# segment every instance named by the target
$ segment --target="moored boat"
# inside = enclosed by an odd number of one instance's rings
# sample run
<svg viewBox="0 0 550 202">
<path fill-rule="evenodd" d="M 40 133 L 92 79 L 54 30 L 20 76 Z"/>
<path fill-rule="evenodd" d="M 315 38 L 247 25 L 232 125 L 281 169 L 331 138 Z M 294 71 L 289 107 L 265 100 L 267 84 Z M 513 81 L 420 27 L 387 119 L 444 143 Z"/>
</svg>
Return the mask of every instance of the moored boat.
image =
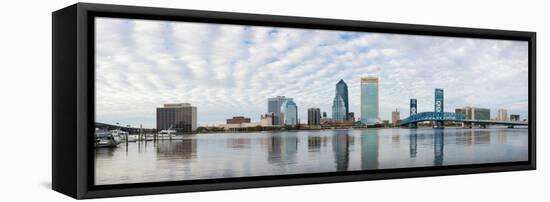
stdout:
<svg viewBox="0 0 550 202">
<path fill-rule="evenodd" d="M 120 137 L 115 133 L 110 132 L 112 131 L 96 131 L 94 135 L 95 137 L 94 147 L 98 148 L 105 147 L 117 147 L 122 141 Z"/>
<path fill-rule="evenodd" d="M 159 137 L 161 139 L 172 138 L 176 136 L 176 132 L 178 131 L 170 129 L 169 129 L 167 130 L 162 130 L 158 133 L 157 137 Z"/>
</svg>

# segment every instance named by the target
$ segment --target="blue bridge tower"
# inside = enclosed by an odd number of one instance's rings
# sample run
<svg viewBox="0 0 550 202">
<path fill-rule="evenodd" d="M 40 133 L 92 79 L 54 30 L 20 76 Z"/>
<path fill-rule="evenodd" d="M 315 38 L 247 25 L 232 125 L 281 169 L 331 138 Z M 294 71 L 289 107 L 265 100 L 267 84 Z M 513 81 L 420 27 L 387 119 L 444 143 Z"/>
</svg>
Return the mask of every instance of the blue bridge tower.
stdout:
<svg viewBox="0 0 550 202">
<path fill-rule="evenodd" d="M 434 104 L 434 116 L 435 114 L 434 121 L 434 127 L 437 128 L 443 128 L 444 126 L 444 121 L 443 123 L 444 117 L 444 93 L 443 89 L 437 88 L 435 90 L 435 94 L 434 99 L 435 97 Z"/>
</svg>

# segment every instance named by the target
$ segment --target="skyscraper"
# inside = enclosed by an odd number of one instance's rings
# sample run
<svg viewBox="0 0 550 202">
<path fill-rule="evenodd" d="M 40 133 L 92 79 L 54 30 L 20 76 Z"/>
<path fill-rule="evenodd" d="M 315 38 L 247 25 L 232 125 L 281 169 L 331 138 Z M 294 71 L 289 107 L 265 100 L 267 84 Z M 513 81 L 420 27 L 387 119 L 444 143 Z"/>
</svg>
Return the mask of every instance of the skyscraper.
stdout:
<svg viewBox="0 0 550 202">
<path fill-rule="evenodd" d="M 362 77 L 361 80 L 361 123 L 368 125 L 373 125 L 378 122 L 379 112 L 379 81 L 378 77 Z"/>
<path fill-rule="evenodd" d="M 510 121 L 520 121 L 520 115 L 518 114 L 511 114 L 510 117 Z"/>
<path fill-rule="evenodd" d="M 287 98 L 284 96 L 276 96 L 278 97 L 269 98 L 268 101 L 268 113 L 273 113 L 273 124 L 276 125 L 282 125 L 282 118 L 280 115 L 281 111 L 281 107 L 284 101 L 289 100 L 289 99 L 292 100 L 292 98 Z"/>
<path fill-rule="evenodd" d="M 280 111 L 281 122 L 281 126 L 282 125 L 294 126 L 298 124 L 298 109 L 296 104 L 292 99 L 288 99 L 282 103 Z"/>
<path fill-rule="evenodd" d="M 498 109 L 496 120 L 503 121 L 507 121 L 508 119 L 508 113 L 506 109 Z"/>
<path fill-rule="evenodd" d="M 399 125 L 400 117 L 400 113 L 397 109 L 393 112 L 392 113 L 392 123 L 394 126 L 398 126 Z"/>
<path fill-rule="evenodd" d="M 320 120 L 321 116 L 320 109 L 318 108 L 309 108 L 308 111 L 308 125 L 320 125 Z"/>
<path fill-rule="evenodd" d="M 333 101 L 332 110 L 332 117 L 333 121 L 338 122 L 342 122 L 346 120 L 347 115 L 345 111 L 346 111 L 345 103 L 344 102 L 343 98 L 339 95 L 337 94 L 334 99 Z"/>
<path fill-rule="evenodd" d="M 467 120 L 490 120 L 490 109 L 488 108 L 484 108 L 474 107 L 466 106 L 468 107 L 464 107 L 462 111 L 464 112 L 465 118 Z"/>
<path fill-rule="evenodd" d="M 336 96 L 341 96 L 341 97 L 343 100 L 345 108 L 345 114 L 344 121 L 347 121 L 348 119 L 347 115 L 349 114 L 349 108 L 348 91 L 348 87 L 346 83 L 341 79 L 336 85 Z"/>
<path fill-rule="evenodd" d="M 156 109 L 156 126 L 158 130 L 173 129 L 180 131 L 187 132 L 191 132 L 196 130 L 197 126 L 197 108 L 188 103 L 180 103 L 176 104 L 166 104 L 161 108 Z"/>
</svg>

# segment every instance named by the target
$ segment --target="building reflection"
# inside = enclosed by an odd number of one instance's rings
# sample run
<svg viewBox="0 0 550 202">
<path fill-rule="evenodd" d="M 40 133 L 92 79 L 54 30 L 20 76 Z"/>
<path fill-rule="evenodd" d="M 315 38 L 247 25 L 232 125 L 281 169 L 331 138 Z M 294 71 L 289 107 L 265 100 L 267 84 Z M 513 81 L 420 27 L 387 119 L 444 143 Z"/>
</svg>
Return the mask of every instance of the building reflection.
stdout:
<svg viewBox="0 0 550 202">
<path fill-rule="evenodd" d="M 308 136 L 308 152 L 319 152 L 321 147 L 322 141 L 322 140 L 321 136 Z"/>
<path fill-rule="evenodd" d="M 268 139 L 268 162 L 272 164 L 284 165 L 285 164 L 296 164 L 296 157 L 298 144 L 298 140 L 296 136 L 275 135 Z"/>
<path fill-rule="evenodd" d="M 498 143 L 503 144 L 507 143 L 507 133 L 505 131 L 501 130 L 499 130 L 497 134 L 497 139 Z"/>
<path fill-rule="evenodd" d="M 490 142 L 490 131 L 482 130 L 465 130 L 462 135 L 462 137 L 457 137 L 457 144 L 461 143 L 468 146 L 476 144 L 489 144 Z"/>
<path fill-rule="evenodd" d="M 479 130 L 474 132 L 474 143 L 477 144 L 489 144 L 490 142 L 490 132 L 486 130 Z"/>
<path fill-rule="evenodd" d="M 410 158 L 416 158 L 417 152 L 417 139 L 418 139 L 417 135 L 417 131 L 416 129 L 412 129 L 408 131 L 410 132 L 409 139 L 409 154 Z"/>
<path fill-rule="evenodd" d="M 400 146 L 400 130 L 398 129 L 392 129 L 392 147 L 395 148 L 399 148 Z"/>
<path fill-rule="evenodd" d="M 378 150 L 379 145 L 378 130 L 363 130 L 361 133 L 361 166 L 362 170 L 367 170 L 378 169 Z"/>
<path fill-rule="evenodd" d="M 347 130 L 335 130 L 333 131 L 332 142 L 332 147 L 334 155 L 334 159 L 336 166 L 336 171 L 346 171 L 348 170 L 349 162 L 349 154 L 350 138 Z"/>
<path fill-rule="evenodd" d="M 157 155 L 157 159 L 177 158 L 184 159 L 197 159 L 197 140 L 193 138 L 194 139 L 173 140 L 169 140 L 157 141 L 156 144 Z"/>
<path fill-rule="evenodd" d="M 434 129 L 434 166 L 439 166 L 443 165 L 444 151 L 444 129 Z"/>
<path fill-rule="evenodd" d="M 249 148 L 251 143 L 251 139 L 249 138 L 229 138 L 231 139 L 227 139 L 226 142 L 227 147 L 237 149 L 245 148 Z"/>
</svg>

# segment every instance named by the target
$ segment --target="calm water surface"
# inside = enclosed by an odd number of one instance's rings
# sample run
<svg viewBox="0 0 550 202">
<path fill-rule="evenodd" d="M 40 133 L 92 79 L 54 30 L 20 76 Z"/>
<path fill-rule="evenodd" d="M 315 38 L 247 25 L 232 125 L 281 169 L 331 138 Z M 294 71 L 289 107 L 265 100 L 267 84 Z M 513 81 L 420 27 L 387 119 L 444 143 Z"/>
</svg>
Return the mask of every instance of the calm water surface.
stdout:
<svg viewBox="0 0 550 202">
<path fill-rule="evenodd" d="M 484 163 L 520 161 L 528 161 L 528 129 L 493 128 L 489 129 L 447 129 L 364 129 L 243 133 L 221 133 L 189 135 L 182 140 L 166 140 L 142 142 L 130 142 L 127 147 L 124 143 L 115 148 L 99 148 L 95 150 L 95 184 L 112 184 L 169 181 L 236 177 L 325 172 L 382 169 Z"/>
</svg>

